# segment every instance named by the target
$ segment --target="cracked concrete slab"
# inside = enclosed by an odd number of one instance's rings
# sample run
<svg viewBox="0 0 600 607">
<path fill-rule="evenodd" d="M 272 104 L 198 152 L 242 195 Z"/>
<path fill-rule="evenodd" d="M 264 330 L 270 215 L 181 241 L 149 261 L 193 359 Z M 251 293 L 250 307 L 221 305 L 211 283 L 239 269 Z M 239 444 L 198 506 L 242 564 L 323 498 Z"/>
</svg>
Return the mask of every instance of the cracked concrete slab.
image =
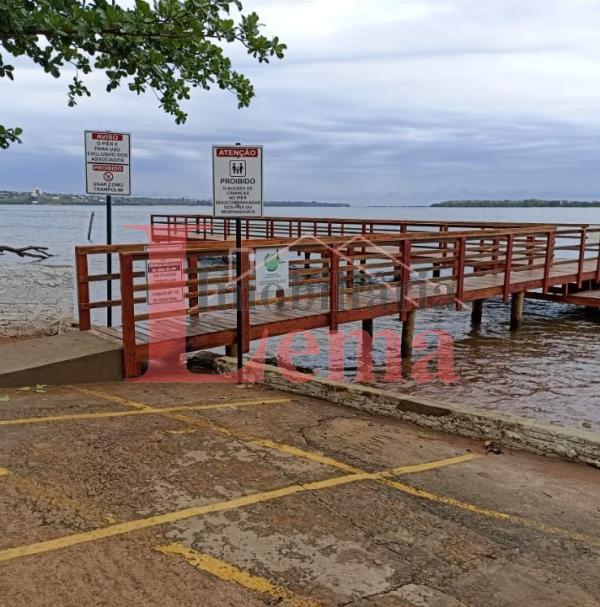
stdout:
<svg viewBox="0 0 600 607">
<path fill-rule="evenodd" d="M 324 607 L 521 607 L 589 607 L 600 604 L 600 488 L 600 470 L 518 453 L 489 455 L 478 441 L 452 437 L 295 394 L 285 405 L 211 409 L 205 411 L 0 427 L 0 465 L 10 472 L 0 478 L 0 519 L 4 523 L 0 544 L 0 593 L 11 607 L 72 606 L 232 606 L 316 605 Z M 117 410 L 148 405 L 163 408 L 179 404 L 232 402 L 247 399 L 290 397 L 264 388 L 211 385 L 102 384 L 86 395 L 66 387 L 49 387 L 42 393 L 11 391 L 1 410 L 3 419 Z M 13 553 L 2 562 L 4 550 L 63 538 L 204 505 L 255 495 L 269 494 L 267 499 L 169 522 L 144 530 L 130 530 L 112 538 L 103 536 L 68 547 L 52 547 L 45 553 L 21 558 Z M 398 477 L 346 481 L 361 470 L 376 472 L 393 467 L 439 462 L 469 453 L 479 458 L 425 470 L 418 468 Z M 210 571 L 155 547 L 176 542 L 217 565 Z M 270 584 L 285 589 L 279 599 L 264 591 Z M 255 589 L 239 586 L 239 575 L 254 579 Z M 294 486 L 294 494 L 271 495 L 269 491 Z M 240 574 L 218 577 L 227 567 Z M 308 490 L 307 483 L 324 482 Z"/>
</svg>

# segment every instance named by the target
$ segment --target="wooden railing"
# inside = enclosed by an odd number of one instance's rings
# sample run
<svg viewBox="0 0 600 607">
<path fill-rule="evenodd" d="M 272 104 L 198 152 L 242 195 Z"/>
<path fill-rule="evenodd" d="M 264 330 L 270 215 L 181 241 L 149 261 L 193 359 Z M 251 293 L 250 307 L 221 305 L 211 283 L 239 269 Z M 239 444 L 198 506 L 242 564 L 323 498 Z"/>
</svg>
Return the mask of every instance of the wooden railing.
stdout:
<svg viewBox="0 0 600 607">
<path fill-rule="evenodd" d="M 97 245 L 79 246 L 75 248 L 75 258 L 77 285 L 79 325 L 79 330 L 88 330 L 92 328 L 92 319 L 96 324 L 103 323 L 100 317 L 92 318 L 92 310 L 106 310 L 121 307 L 121 301 L 117 290 L 111 290 L 117 297 L 109 300 L 105 297 L 106 290 L 99 289 L 103 285 L 119 283 L 121 274 L 118 270 L 118 255 L 122 252 L 141 251 L 147 245 L 141 244 L 125 245 Z M 90 266 L 92 260 L 97 262 L 96 266 L 104 263 L 108 255 L 112 257 L 112 267 L 117 269 L 109 274 L 105 272 L 95 273 Z M 99 287 L 94 292 L 94 287 Z M 109 326 L 113 322 L 107 322 Z"/>
<path fill-rule="evenodd" d="M 545 288 L 548 289 L 550 264 L 577 261 L 578 267 L 576 283 L 581 288 L 585 269 L 592 258 L 597 262 L 596 281 L 600 281 L 600 227 L 584 225 L 550 226 L 551 236 L 540 236 L 539 226 L 505 229 L 490 228 L 458 232 L 448 230 L 420 233 L 409 232 L 392 236 L 369 232 L 368 242 L 374 243 L 390 237 L 393 243 L 404 242 L 403 247 L 410 247 L 412 265 L 418 266 L 424 278 L 431 282 L 441 278 L 447 279 L 451 265 L 456 276 L 454 264 L 462 265 L 461 255 L 467 267 L 483 272 L 505 272 L 505 280 L 509 286 L 511 273 L 520 269 L 544 266 L 546 275 Z M 114 324 L 120 325 L 120 254 L 143 252 L 148 245 L 140 243 L 128 245 L 96 246 L 82 246 L 76 248 L 79 325 L 82 330 L 106 323 L 105 312 L 110 308 L 114 313 Z M 348 255 L 341 261 L 341 271 L 348 275 L 348 285 L 358 284 L 367 274 L 374 273 L 379 281 L 389 281 L 398 276 L 398 269 L 390 266 L 390 260 L 352 241 L 351 248 L 364 254 L 354 254 L 353 268 L 349 268 Z M 208 278 L 211 285 L 219 282 L 207 267 L 201 267 L 194 275 L 195 267 L 203 257 L 221 255 L 228 260 L 222 266 L 232 267 L 229 257 L 231 243 L 215 241 L 187 243 L 188 250 L 197 250 L 197 256 L 190 258 L 188 271 L 192 278 Z M 312 259 L 294 260 L 292 286 L 320 284 L 319 276 L 327 269 L 318 266 L 319 260 Z M 316 254 L 307 249 L 311 235 L 300 239 L 271 238 L 246 242 L 251 247 L 289 243 L 298 254 L 311 257 Z M 103 265 L 107 253 L 113 256 L 113 271 L 110 275 L 98 270 Z M 113 285 L 113 298 L 108 302 L 104 286 L 109 280 Z M 145 293 L 140 290 L 133 303 L 142 305 L 146 303 Z M 146 276 L 145 268 L 137 268 L 133 277 L 140 280 Z M 461 253 L 459 245 L 461 237 L 470 244 Z M 343 237 L 340 242 L 358 238 L 360 233 Z M 216 286 L 212 295 L 223 295 L 223 287 Z M 323 244 L 335 238 L 316 236 Z M 478 249 L 473 251 L 474 242 L 479 242 Z M 232 295 L 234 289 L 230 286 L 227 292 Z M 507 298 L 508 285 L 503 295 Z M 457 282 L 457 291 L 462 290 Z"/>
<path fill-rule="evenodd" d="M 507 222 L 443 221 L 378 219 L 317 218 L 313 217 L 265 217 L 242 220 L 243 239 L 262 238 L 296 238 L 309 235 L 325 237 L 365 234 L 378 234 L 395 235 L 408 232 L 423 231 L 452 231 L 502 229 L 513 227 L 525 227 L 539 224 Z M 153 242 L 172 241 L 231 239 L 235 236 L 235 220 L 199 214 L 184 215 L 180 214 L 166 215 L 152 214 L 151 219 L 151 234 Z"/>
<path fill-rule="evenodd" d="M 272 336 L 290 330 L 325 326 L 334 332 L 341 323 L 398 313 L 402 320 L 414 308 L 453 303 L 459 310 L 476 290 L 478 298 L 500 293 L 506 300 L 514 291 L 550 286 L 555 251 L 556 231 L 554 226 L 449 233 L 409 233 L 396 236 L 375 235 L 367 236 L 288 239 L 270 239 L 247 242 L 242 255 L 243 333 L 246 337 L 246 350 L 250 340 L 259 336 L 256 325 L 266 326 Z M 155 313 L 146 306 L 144 295 L 156 288 L 144 274 L 144 268 L 154 252 L 141 250 L 120 252 L 120 279 L 123 326 L 122 331 L 127 371 L 131 375 L 138 374 L 141 361 L 148 357 L 148 340 L 169 341 L 169 324 L 158 322 L 167 319 L 196 318 L 184 332 L 188 349 L 233 344 L 236 330 L 222 316 L 209 314 L 234 308 L 235 276 L 231 251 L 222 243 L 187 244 L 178 255 L 184 260 L 184 280 L 160 284 L 159 289 L 184 288 L 185 294 L 182 305 Z M 284 296 L 257 292 L 252 255 L 257 248 L 275 246 L 289 248 L 293 255 L 290 264 L 290 293 Z M 215 324 L 214 339 L 206 337 L 206 325 Z M 537 274 L 530 273 L 517 280 L 517 273 L 538 270 Z M 153 336 L 149 320 L 155 323 Z M 253 322 L 253 317 L 261 318 L 260 322 Z"/>
</svg>

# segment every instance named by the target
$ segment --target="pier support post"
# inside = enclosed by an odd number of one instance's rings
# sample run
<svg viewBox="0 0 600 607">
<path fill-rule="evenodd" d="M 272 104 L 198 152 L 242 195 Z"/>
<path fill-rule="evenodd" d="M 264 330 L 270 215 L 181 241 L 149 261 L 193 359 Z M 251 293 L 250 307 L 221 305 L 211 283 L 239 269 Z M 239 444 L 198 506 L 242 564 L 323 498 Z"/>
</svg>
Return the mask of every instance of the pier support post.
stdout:
<svg viewBox="0 0 600 607">
<path fill-rule="evenodd" d="M 238 351 L 237 344 L 233 343 L 235 344 L 227 345 L 225 348 L 225 353 L 227 357 L 230 357 L 237 358 L 237 353 Z"/>
<path fill-rule="evenodd" d="M 374 322 L 372 318 L 368 319 L 364 319 L 362 322 L 362 331 L 372 338 L 373 336 L 373 330 Z"/>
<path fill-rule="evenodd" d="M 484 299 L 479 299 L 472 302 L 471 317 L 471 323 L 473 327 L 479 327 L 482 322 Z"/>
<path fill-rule="evenodd" d="M 373 357 L 373 346 L 374 324 L 373 319 L 364 319 L 362 322 L 361 349 L 361 353 L 358 372 L 361 379 L 366 380 L 372 379 Z"/>
<path fill-rule="evenodd" d="M 522 292 L 517 292 L 512 295 L 511 305 L 510 324 L 510 330 L 517 330 L 521 326 L 523 318 L 523 310 L 525 291 L 520 291 Z"/>
<path fill-rule="evenodd" d="M 416 309 L 412 309 L 407 312 L 406 317 L 402 324 L 401 351 L 401 359 L 412 357 L 412 351 L 416 317 Z"/>
</svg>

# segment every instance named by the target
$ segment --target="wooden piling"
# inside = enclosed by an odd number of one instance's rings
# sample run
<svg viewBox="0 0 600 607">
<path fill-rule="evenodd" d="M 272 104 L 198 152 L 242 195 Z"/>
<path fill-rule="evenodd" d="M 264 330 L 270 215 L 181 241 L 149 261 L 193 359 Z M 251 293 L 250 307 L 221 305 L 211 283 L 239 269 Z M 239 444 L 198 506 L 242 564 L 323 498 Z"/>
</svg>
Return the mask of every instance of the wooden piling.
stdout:
<svg viewBox="0 0 600 607">
<path fill-rule="evenodd" d="M 517 330 L 521 326 L 523 318 L 524 291 L 513 293 L 511 303 L 510 326 L 510 330 Z"/>
<path fill-rule="evenodd" d="M 401 351 L 401 358 L 410 358 L 412 355 L 412 348 L 414 335 L 416 316 L 416 309 L 411 309 L 406 313 L 406 317 L 402 324 Z"/>
<path fill-rule="evenodd" d="M 373 345 L 374 323 L 373 318 L 362 320 L 361 352 L 361 361 L 360 363 L 363 370 L 372 367 L 373 361 Z"/>
<path fill-rule="evenodd" d="M 482 322 L 484 299 L 473 300 L 471 312 L 471 323 L 473 327 L 479 327 Z"/>
<path fill-rule="evenodd" d="M 96 212 L 92 211 L 90 218 L 88 229 L 87 238 L 88 241 L 91 241 L 93 227 L 94 221 L 95 213 Z"/>
</svg>

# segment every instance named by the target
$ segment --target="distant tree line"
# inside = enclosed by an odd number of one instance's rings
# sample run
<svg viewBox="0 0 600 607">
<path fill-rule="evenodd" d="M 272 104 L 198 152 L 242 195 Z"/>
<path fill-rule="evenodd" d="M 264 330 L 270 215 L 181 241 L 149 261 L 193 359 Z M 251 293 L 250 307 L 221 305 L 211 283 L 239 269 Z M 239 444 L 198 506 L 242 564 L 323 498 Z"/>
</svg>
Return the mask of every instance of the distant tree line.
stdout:
<svg viewBox="0 0 600 607">
<path fill-rule="evenodd" d="M 600 207 L 600 201 L 581 201 L 559 200 L 529 199 L 519 200 L 476 200 L 454 200 L 441 202 L 430 205 L 436 207 L 568 207 Z"/>
<path fill-rule="evenodd" d="M 103 196 L 93 196 L 59 193 L 47 193 L 33 194 L 32 192 L 0 191 L 0 204 L 30 204 L 35 203 L 42 205 L 104 204 L 105 200 Z M 165 206 L 170 205 L 212 207 L 212 201 L 207 199 L 194 199 L 182 197 L 174 198 L 130 197 L 113 197 L 113 205 Z M 264 206 L 305 207 L 348 207 L 351 205 L 344 203 L 336 203 L 313 201 L 267 201 Z"/>
</svg>

